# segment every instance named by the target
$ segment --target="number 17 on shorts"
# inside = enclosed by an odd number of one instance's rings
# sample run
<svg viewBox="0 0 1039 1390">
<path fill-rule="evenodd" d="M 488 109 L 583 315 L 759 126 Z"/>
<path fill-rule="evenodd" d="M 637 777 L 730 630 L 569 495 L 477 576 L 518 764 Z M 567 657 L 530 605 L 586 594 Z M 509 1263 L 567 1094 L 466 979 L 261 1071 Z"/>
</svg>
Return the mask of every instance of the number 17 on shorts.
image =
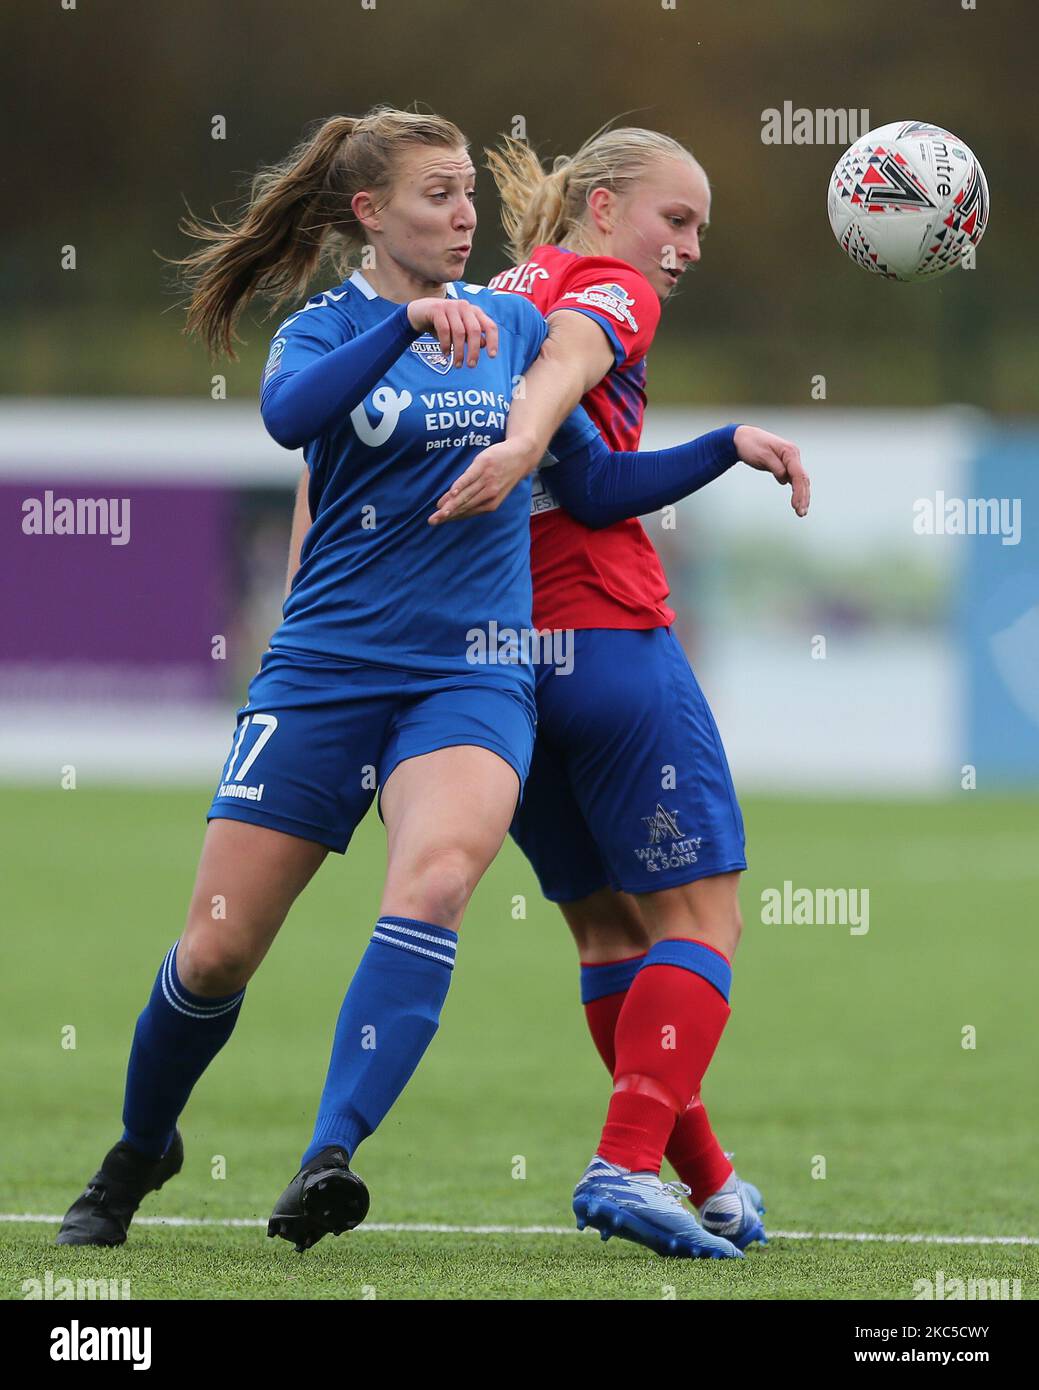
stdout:
<svg viewBox="0 0 1039 1390">
<path fill-rule="evenodd" d="M 238 725 L 229 758 L 223 772 L 216 796 L 255 801 L 262 801 L 264 787 L 262 780 L 250 779 L 249 774 L 264 748 L 277 730 L 278 720 L 275 715 L 267 713 L 246 714 Z"/>
</svg>

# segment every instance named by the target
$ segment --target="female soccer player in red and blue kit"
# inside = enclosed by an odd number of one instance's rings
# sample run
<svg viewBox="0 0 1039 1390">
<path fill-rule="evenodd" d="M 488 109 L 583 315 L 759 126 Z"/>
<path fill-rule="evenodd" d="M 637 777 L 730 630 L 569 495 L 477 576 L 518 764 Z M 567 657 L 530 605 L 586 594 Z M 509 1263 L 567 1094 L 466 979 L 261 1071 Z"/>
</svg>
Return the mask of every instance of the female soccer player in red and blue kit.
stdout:
<svg viewBox="0 0 1039 1390">
<path fill-rule="evenodd" d="M 576 460 L 542 470 L 533 492 L 531 523 L 535 626 L 575 630 L 573 673 L 562 679 L 549 664 L 537 669 L 538 735 L 530 776 L 511 831 L 536 870 L 544 895 L 559 904 L 580 950 L 582 999 L 592 1037 L 615 1082 L 599 1149 L 574 1192 L 577 1220 L 675 1254 L 682 1242 L 645 1221 L 645 1202 L 659 1199 L 659 1172 L 664 1151 L 690 1192 L 707 1231 L 726 1236 L 741 1248 L 764 1237 L 759 1191 L 737 1177 L 714 1135 L 698 1092 L 729 1014 L 730 964 L 741 930 L 736 886 L 745 861 L 743 823 L 717 729 L 691 668 L 672 634 L 667 582 L 655 550 L 631 511 L 596 504 L 582 513 L 587 477 Z M 484 453 L 441 501 L 436 520 L 457 519 L 491 509 L 539 455 L 550 425 L 579 397 L 612 449 L 637 449 L 645 403 L 646 357 L 666 299 L 700 254 L 700 237 L 709 217 L 710 191 L 703 169 L 680 144 L 653 131 L 620 129 L 597 135 L 547 176 L 529 146 L 511 140 L 487 155 L 500 190 L 515 265 L 489 282 L 534 302 L 551 324 L 542 360 L 527 377 L 532 399 L 518 402 L 508 442 Z M 792 485 L 796 513 L 808 510 L 808 483 L 795 446 L 761 430 L 734 429 L 725 466 L 741 459 Z M 547 409 L 546 377 L 556 395 L 557 414 Z M 525 456 L 521 432 L 525 425 L 532 431 Z"/>
<path fill-rule="evenodd" d="M 529 484 L 519 487 L 492 516 L 458 529 L 428 526 L 429 507 L 482 447 L 505 438 L 515 379 L 530 371 L 548 332 L 543 316 L 520 298 L 460 282 L 475 228 L 471 163 L 462 133 L 448 121 L 387 109 L 327 121 L 284 163 L 255 180 L 249 208 L 237 226 L 190 227 L 209 244 L 186 261 L 194 290 L 188 324 L 215 349 L 230 350 L 236 314 L 254 292 L 280 302 L 310 282 L 332 232 L 347 249 L 364 240 L 376 250 L 375 265 L 302 304 L 277 329 L 263 376 L 260 408 L 269 433 L 287 448 L 304 448 L 313 517 L 291 593 L 238 720 L 214 798 L 185 931 L 165 956 L 133 1038 L 124 1100 L 124 1133 L 62 1223 L 58 1243 L 120 1245 L 141 1199 L 180 1171 L 184 1151 L 176 1124 L 192 1089 L 234 1029 L 246 989 L 296 898 L 330 849 L 342 853 L 377 791 L 388 837 L 388 864 L 379 920 L 343 1003 L 312 1140 L 272 1216 L 268 1230 L 303 1249 L 364 1219 L 369 1195 L 348 1161 L 399 1096 L 435 1033 L 454 965 L 458 928 L 473 888 L 504 839 L 528 768 L 534 739 L 534 672 L 520 660 L 471 664 L 471 632 L 530 631 Z M 561 459 L 580 453 L 598 467 L 607 451 L 586 416 L 577 415 L 556 447 Z M 672 454 L 690 486 L 718 466 L 710 440 Z M 720 1239 L 714 1253 L 737 1253 Z"/>
</svg>

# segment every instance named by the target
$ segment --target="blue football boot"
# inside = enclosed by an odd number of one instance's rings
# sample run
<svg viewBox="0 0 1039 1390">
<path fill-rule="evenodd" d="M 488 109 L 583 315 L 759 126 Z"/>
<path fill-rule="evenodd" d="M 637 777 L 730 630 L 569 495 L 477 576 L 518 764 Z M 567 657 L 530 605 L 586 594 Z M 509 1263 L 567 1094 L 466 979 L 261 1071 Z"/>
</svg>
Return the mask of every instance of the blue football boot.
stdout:
<svg viewBox="0 0 1039 1390">
<path fill-rule="evenodd" d="M 742 1251 L 755 1241 L 767 1245 L 767 1238 L 761 1218 L 766 1211 L 760 1191 L 752 1184 L 741 1179 L 734 1173 L 719 1191 L 707 1198 L 699 1210 L 700 1219 L 705 1230 L 716 1236 L 727 1238 Z"/>
<path fill-rule="evenodd" d="M 685 1258 L 742 1258 L 742 1252 L 728 1239 L 705 1230 L 682 1202 L 681 1195 L 690 1191 L 681 1183 L 662 1183 L 657 1173 L 631 1172 L 595 1155 L 574 1191 L 573 1206 L 579 1230 L 591 1226 L 600 1232 L 604 1241 L 614 1235 L 645 1246 L 661 1255 Z"/>
</svg>

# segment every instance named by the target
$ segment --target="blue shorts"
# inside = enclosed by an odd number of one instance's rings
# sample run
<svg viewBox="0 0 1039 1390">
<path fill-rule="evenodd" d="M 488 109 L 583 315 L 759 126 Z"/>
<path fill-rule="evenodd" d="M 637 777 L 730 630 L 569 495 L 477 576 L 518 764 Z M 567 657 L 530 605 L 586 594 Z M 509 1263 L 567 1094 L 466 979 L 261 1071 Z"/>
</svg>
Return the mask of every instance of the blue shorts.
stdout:
<svg viewBox="0 0 1039 1390">
<path fill-rule="evenodd" d="M 657 891 L 701 878 L 746 869 L 744 824 L 716 724 L 683 650 L 669 628 L 641 630 L 587 629 L 574 632 L 573 671 L 557 675 L 554 664 L 536 666 L 538 733 L 529 778 L 510 832 L 533 865 L 545 898 L 559 902 L 573 901 L 605 887 L 637 894 Z"/>
<path fill-rule="evenodd" d="M 532 689 L 520 679 L 491 681 L 480 675 L 438 676 L 325 658 L 304 652 L 281 648 L 267 651 L 250 685 L 247 703 L 240 709 L 232 745 L 207 817 L 242 820 L 311 840 L 343 854 L 357 825 L 397 765 L 404 760 L 450 746 L 474 745 L 491 749 L 514 768 L 522 787 L 529 769 L 534 739 L 535 709 Z"/>
</svg>

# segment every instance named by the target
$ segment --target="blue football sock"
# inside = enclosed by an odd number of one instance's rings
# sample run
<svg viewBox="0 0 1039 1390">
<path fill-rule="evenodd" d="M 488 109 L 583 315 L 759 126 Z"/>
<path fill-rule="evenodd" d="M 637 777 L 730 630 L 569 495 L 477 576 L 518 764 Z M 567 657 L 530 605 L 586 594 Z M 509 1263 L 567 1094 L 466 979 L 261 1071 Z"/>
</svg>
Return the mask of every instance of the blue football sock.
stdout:
<svg viewBox="0 0 1039 1390">
<path fill-rule="evenodd" d="M 311 1143 L 301 1158 L 301 1168 L 326 1147 L 338 1145 L 352 1155 L 360 1142 L 374 1131 L 404 1089 L 435 1034 L 454 966 L 458 934 L 442 927 L 403 917 L 381 917 L 348 989 L 338 1018 L 329 1067 Z"/>
<path fill-rule="evenodd" d="M 167 954 L 155 982 L 148 1004 L 138 1019 L 129 1060 L 123 1112 L 124 1142 L 152 1157 L 162 1157 L 172 1140 L 177 1120 L 196 1082 L 228 1039 L 237 1020 L 245 990 L 220 998 L 198 996 L 185 989 L 176 969 L 176 943 Z"/>
</svg>

